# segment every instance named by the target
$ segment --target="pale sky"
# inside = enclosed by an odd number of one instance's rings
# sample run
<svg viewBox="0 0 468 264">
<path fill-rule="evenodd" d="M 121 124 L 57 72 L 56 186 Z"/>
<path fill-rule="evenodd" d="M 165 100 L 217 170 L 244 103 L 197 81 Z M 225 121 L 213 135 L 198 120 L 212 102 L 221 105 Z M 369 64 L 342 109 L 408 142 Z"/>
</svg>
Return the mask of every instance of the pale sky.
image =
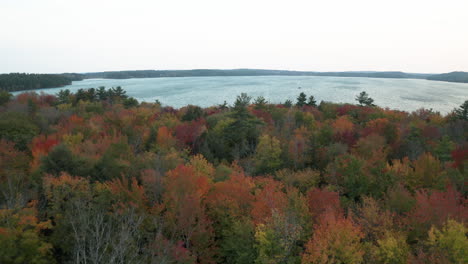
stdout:
<svg viewBox="0 0 468 264">
<path fill-rule="evenodd" d="M 0 0 L 0 72 L 32 72 L 45 73 L 151 69 L 191 69 L 195 68 L 214 69 L 249 68 L 321 71 L 383 70 L 399 70 L 409 72 L 434 73 L 454 71 L 468 71 L 468 0 L 303 0 L 164 0 Z"/>
</svg>

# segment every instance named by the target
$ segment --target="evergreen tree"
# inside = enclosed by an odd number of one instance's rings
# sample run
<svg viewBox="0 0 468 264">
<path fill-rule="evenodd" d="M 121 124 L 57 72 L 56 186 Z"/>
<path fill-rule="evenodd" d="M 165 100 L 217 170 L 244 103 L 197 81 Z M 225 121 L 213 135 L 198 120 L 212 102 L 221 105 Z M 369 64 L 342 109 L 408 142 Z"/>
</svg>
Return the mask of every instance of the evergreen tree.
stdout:
<svg viewBox="0 0 468 264">
<path fill-rule="evenodd" d="M 260 96 L 256 98 L 254 103 L 255 105 L 255 109 L 264 109 L 267 103 L 268 103 L 264 97 L 262 96 Z"/>
<path fill-rule="evenodd" d="M 363 91 L 356 97 L 356 101 L 358 101 L 361 106 L 376 106 L 372 103 L 375 101 L 371 98 L 370 98 L 368 94 L 364 91 Z"/>
<path fill-rule="evenodd" d="M 288 108 L 292 107 L 292 101 L 288 99 L 283 103 L 283 107 L 284 106 Z"/>
<path fill-rule="evenodd" d="M 455 109 L 454 111 L 456 118 L 463 120 L 468 120 L 468 100 L 466 100 L 460 107 Z"/>
<path fill-rule="evenodd" d="M 305 105 L 306 105 L 307 98 L 305 93 L 301 92 L 299 96 L 297 97 L 297 101 L 296 106 L 301 107 Z"/>
<path fill-rule="evenodd" d="M 315 99 L 314 96 L 310 96 L 309 99 L 309 100 L 307 104 L 309 106 L 317 107 L 317 104 Z"/>
<path fill-rule="evenodd" d="M 57 93 L 58 100 L 58 104 L 65 104 L 70 103 L 70 90 L 66 89 L 64 90 L 60 90 L 58 94 Z"/>
<path fill-rule="evenodd" d="M 6 91 L 0 90 L 0 106 L 7 103 L 11 98 L 12 97 L 12 93 L 11 95 L 10 93 Z"/>
</svg>

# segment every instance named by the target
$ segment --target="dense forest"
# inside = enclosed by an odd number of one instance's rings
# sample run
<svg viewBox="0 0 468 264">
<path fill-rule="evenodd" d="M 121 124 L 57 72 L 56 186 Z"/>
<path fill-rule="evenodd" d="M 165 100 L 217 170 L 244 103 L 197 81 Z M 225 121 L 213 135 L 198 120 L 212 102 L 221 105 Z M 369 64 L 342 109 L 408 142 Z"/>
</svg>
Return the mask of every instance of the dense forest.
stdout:
<svg viewBox="0 0 468 264">
<path fill-rule="evenodd" d="M 254 99 L 242 93 L 232 106 L 226 104 L 205 108 L 191 105 L 178 109 L 156 103 L 139 103 L 119 87 L 108 89 L 102 87 L 71 93 L 65 89 L 56 95 L 25 93 L 13 97 L 5 91 L 0 95 L 0 263 L 289 263 L 468 263 L 467 219 L 468 129 L 468 101 L 446 116 L 425 108 L 411 113 L 378 107 L 369 95 L 363 92 L 356 97 L 358 105 L 317 102 L 315 98 L 301 93 L 296 102 L 288 101 L 282 104 L 271 104 L 261 97 Z"/>
<path fill-rule="evenodd" d="M 46 88 L 55 88 L 60 87 L 71 84 L 73 80 L 74 81 L 83 79 L 83 75 L 71 73 L 59 74 L 37 74 L 15 73 L 10 73 L 8 74 L 0 74 L 0 90 L 8 91 L 12 92 L 15 91 L 30 90 Z"/>
</svg>

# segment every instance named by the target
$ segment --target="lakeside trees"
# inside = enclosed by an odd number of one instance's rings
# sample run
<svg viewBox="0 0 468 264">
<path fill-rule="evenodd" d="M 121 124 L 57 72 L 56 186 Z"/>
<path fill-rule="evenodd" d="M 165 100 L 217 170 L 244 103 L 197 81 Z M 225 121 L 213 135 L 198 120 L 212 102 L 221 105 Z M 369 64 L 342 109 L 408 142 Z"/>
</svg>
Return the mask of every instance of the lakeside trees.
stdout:
<svg viewBox="0 0 468 264">
<path fill-rule="evenodd" d="M 447 117 L 424 109 L 410 113 L 371 106 L 322 102 L 315 106 L 315 99 L 302 95 L 300 106 L 267 103 L 264 98 L 257 98 L 252 105 L 248 94 L 240 95 L 233 106 L 224 105 L 205 108 L 190 106 L 177 109 L 154 103 L 139 103 L 127 96 L 123 88 L 99 88 L 75 92 L 61 91 L 55 96 L 25 93 L 4 101 L 0 108 L 0 263 L 330 263 L 465 263 L 468 257 L 466 250 L 467 196 L 467 120 L 463 118 L 463 105 Z"/>
<path fill-rule="evenodd" d="M 53 88 L 60 87 L 71 84 L 72 81 L 78 80 L 82 80 L 81 76 L 77 74 L 37 74 L 15 73 L 11 73 L 7 74 L 0 74 L 0 91 L 2 90 L 10 92 L 17 91 L 38 89 L 47 88 Z"/>
</svg>

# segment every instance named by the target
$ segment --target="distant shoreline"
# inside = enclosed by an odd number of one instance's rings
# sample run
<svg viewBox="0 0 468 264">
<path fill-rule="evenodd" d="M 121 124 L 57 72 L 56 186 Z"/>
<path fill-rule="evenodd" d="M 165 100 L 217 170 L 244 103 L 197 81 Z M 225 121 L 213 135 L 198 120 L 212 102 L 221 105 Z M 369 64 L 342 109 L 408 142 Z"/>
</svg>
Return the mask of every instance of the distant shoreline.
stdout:
<svg viewBox="0 0 468 264">
<path fill-rule="evenodd" d="M 349 77 L 372 78 L 403 79 L 419 79 L 435 81 L 442 81 L 456 83 L 468 83 L 468 72 L 455 72 L 440 74 L 407 73 L 398 71 L 382 71 L 384 72 L 370 71 L 334 72 L 289 71 L 285 70 L 242 69 L 221 70 L 209 69 L 196 69 L 192 70 L 148 70 L 126 71 L 117 71 L 78 73 L 44 74 L 30 74 L 20 73 L 0 74 L 0 89 L 11 92 L 63 87 L 70 84 L 73 81 L 80 81 L 88 79 L 113 79 L 117 80 L 130 79 L 155 78 L 194 77 L 229 77 L 278 76 L 313 77 Z"/>
</svg>

